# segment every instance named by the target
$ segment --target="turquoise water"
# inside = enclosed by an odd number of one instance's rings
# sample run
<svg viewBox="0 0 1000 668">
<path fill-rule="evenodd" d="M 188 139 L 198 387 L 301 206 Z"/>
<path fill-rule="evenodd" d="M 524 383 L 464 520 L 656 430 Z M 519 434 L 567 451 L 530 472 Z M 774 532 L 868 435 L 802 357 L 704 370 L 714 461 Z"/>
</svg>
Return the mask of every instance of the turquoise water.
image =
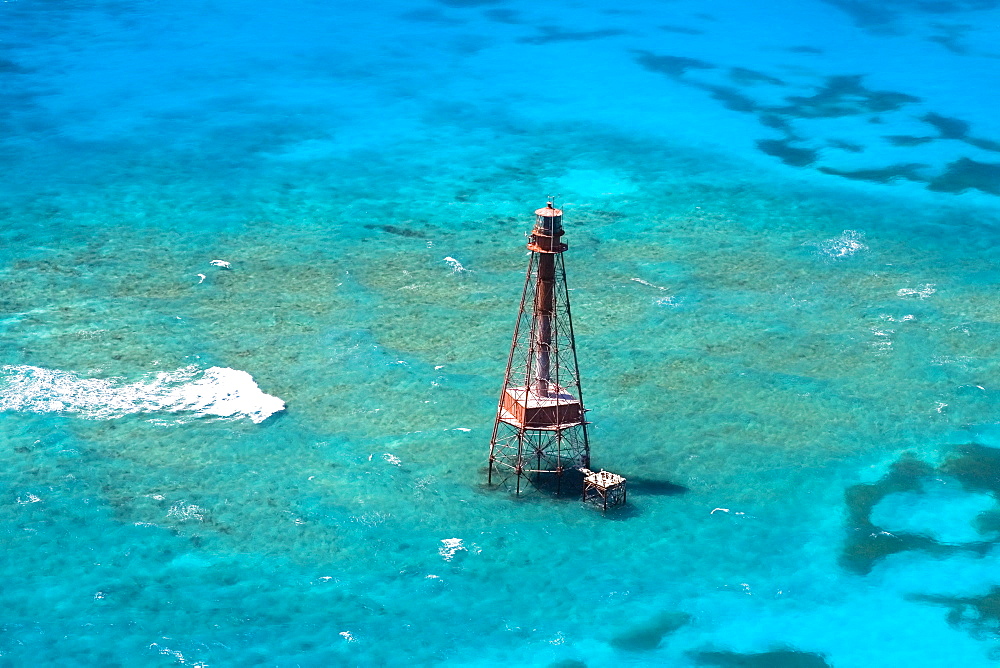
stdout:
<svg viewBox="0 0 1000 668">
<path fill-rule="evenodd" d="M 0 208 L 0 422 L 2 563 L 0 661 L 5 665 L 370 666 L 389 665 L 980 667 L 1000 661 L 1000 362 L 997 242 L 1000 221 L 1000 123 L 995 114 L 1000 4 L 988 2 L 849 2 L 560 4 L 464 0 L 412 3 L 161 3 L 18 0 L 0 7 Z M 523 236 L 547 193 L 561 193 L 570 252 L 566 255 L 595 465 L 629 476 L 629 507 L 606 517 L 572 500 L 530 494 L 516 500 L 483 484 L 492 420 L 526 263 Z"/>
</svg>

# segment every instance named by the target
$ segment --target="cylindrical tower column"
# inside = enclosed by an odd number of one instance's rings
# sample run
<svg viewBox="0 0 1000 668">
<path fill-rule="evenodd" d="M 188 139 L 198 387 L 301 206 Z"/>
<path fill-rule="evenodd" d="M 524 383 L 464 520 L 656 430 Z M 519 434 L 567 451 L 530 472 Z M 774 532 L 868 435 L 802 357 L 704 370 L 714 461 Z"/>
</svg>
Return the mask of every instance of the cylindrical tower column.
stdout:
<svg viewBox="0 0 1000 668">
<path fill-rule="evenodd" d="M 529 250 L 538 254 L 538 269 L 534 301 L 535 335 L 533 345 L 535 352 L 533 363 L 534 369 L 534 381 L 532 390 L 538 397 L 549 397 L 558 391 L 552 387 L 551 370 L 552 338 L 552 321 L 555 311 L 555 255 L 563 252 L 569 247 L 559 240 L 563 234 L 562 221 L 562 210 L 555 208 L 553 202 L 549 201 L 545 207 L 535 210 L 536 222 L 528 243 Z"/>
</svg>

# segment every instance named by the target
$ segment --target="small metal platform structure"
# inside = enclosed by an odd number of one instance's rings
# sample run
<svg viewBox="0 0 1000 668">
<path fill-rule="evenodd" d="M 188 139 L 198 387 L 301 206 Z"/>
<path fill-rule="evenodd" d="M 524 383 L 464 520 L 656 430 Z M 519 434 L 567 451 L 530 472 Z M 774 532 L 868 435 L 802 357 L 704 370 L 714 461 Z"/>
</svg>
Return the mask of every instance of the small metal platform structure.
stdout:
<svg viewBox="0 0 1000 668">
<path fill-rule="evenodd" d="M 622 476 L 603 470 L 596 472 L 581 467 L 580 471 L 584 474 L 582 501 L 602 505 L 605 512 L 609 506 L 625 504 L 627 497 L 627 480 Z"/>
</svg>

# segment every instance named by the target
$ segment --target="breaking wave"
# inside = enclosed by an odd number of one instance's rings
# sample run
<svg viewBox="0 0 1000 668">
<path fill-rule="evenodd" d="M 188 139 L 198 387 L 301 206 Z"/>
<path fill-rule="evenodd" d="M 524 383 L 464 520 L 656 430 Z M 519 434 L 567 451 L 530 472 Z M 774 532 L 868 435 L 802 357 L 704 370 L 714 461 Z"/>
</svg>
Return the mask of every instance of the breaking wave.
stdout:
<svg viewBox="0 0 1000 668">
<path fill-rule="evenodd" d="M 139 413 L 181 413 L 195 417 L 211 416 L 233 420 L 247 418 L 257 424 L 286 407 L 284 401 L 261 391 L 249 372 L 215 366 L 204 370 L 194 365 L 168 372 L 161 372 L 131 383 L 122 378 L 95 379 L 81 377 L 73 372 L 20 365 L 0 367 L 0 411 L 74 414 L 87 419 L 111 419 Z"/>
</svg>

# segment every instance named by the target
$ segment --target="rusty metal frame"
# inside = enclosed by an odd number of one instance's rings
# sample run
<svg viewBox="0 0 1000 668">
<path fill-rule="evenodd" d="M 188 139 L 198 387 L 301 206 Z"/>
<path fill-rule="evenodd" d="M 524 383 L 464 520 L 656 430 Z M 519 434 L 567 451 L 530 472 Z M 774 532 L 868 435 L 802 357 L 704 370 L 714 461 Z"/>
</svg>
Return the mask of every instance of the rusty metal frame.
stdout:
<svg viewBox="0 0 1000 668">
<path fill-rule="evenodd" d="M 554 475 L 557 494 L 560 490 L 564 472 L 588 467 L 590 463 L 590 448 L 570 306 L 569 292 L 563 255 L 566 246 L 554 238 L 541 245 L 533 237 L 529 247 L 531 251 L 499 401 L 489 453 L 488 484 L 507 487 L 519 495 L 525 482 L 537 487 L 549 487 Z M 551 257 L 553 276 L 551 313 L 545 312 L 551 332 L 547 345 L 550 374 L 546 380 L 569 392 L 579 401 L 583 419 L 572 425 L 563 425 L 559 419 L 560 404 L 556 401 L 555 410 L 557 418 L 551 427 L 531 428 L 503 417 L 504 394 L 509 388 L 534 386 L 535 362 L 539 350 L 536 346 L 540 321 L 536 299 L 542 255 Z"/>
</svg>

